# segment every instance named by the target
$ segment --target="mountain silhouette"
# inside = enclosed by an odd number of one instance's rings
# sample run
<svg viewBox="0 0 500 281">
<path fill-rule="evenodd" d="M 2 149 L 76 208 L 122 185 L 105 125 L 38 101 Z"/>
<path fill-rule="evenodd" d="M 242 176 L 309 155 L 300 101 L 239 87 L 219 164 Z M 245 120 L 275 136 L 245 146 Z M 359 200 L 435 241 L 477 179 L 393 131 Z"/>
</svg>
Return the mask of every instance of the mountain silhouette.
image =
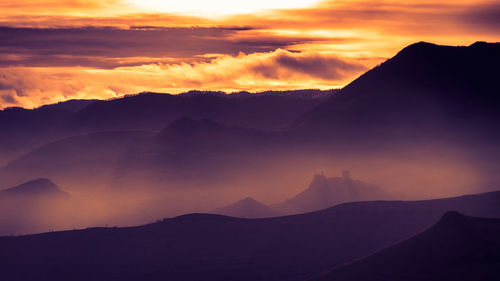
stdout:
<svg viewBox="0 0 500 281">
<path fill-rule="evenodd" d="M 275 217 L 281 215 L 278 211 L 262 203 L 257 201 L 253 197 L 248 197 L 229 205 L 212 211 L 211 213 L 229 216 L 243 218 L 256 218 Z"/>
<path fill-rule="evenodd" d="M 39 145 L 56 139 L 67 133 L 60 130 L 64 123 L 74 113 L 95 101 L 96 100 L 69 100 L 71 101 L 62 102 L 55 104 L 43 106 L 35 109 L 26 109 L 17 107 L 0 110 L 0 130 L 2 133 L 0 140 L 0 161 L 5 161 Z"/>
<path fill-rule="evenodd" d="M 45 178 L 38 178 L 7 189 L 0 190 L 0 235 L 13 234 L 34 233 L 62 227 L 61 222 L 63 217 L 71 217 L 75 206 L 75 202 L 71 196 L 66 192 L 62 190 L 54 183 L 50 180 Z"/>
<path fill-rule="evenodd" d="M 322 174 L 315 175 L 308 188 L 297 195 L 274 207 L 286 213 L 301 213 L 319 210 L 335 205 L 346 202 L 379 200 L 384 199 L 391 199 L 391 195 L 384 192 L 377 185 L 365 183 L 361 181 L 352 179 L 348 171 L 344 171 L 344 175 L 341 177 L 328 178 Z"/>
<path fill-rule="evenodd" d="M 150 175 L 148 183 L 155 184 L 152 179 L 160 182 L 164 180 L 193 178 L 202 181 L 212 177 L 223 177 L 225 169 L 229 174 L 233 169 L 245 167 L 250 153 L 254 158 L 274 148 L 265 145 L 275 140 L 277 135 L 258 130 L 225 125 L 206 119 L 198 120 L 188 117 L 183 117 L 168 124 L 160 132 L 148 131 L 109 131 L 80 135 L 59 140 L 42 146 L 11 161 L 0 169 L 0 177 L 4 185 L 15 183 L 23 179 L 45 176 L 70 187 L 77 179 L 80 184 L 86 183 L 85 186 L 99 186 L 124 177 L 129 179 L 137 174 L 146 174 Z M 127 179 L 123 179 L 126 185 Z"/>
<path fill-rule="evenodd" d="M 156 135 L 154 132 L 140 131 L 109 131 L 77 136 L 66 138 L 43 145 L 11 161 L 6 165 L 0 168 L 0 176 L 3 185 L 11 185 L 19 182 L 27 178 L 48 177 L 65 186 L 71 187 L 76 181 L 89 188 L 101 185 L 107 181 L 114 172 L 121 159 L 128 149 L 138 142 Z"/>
<path fill-rule="evenodd" d="M 157 136 L 161 140 L 169 142 L 189 142 L 198 140 L 202 143 L 211 143 L 209 142 L 218 143 L 224 141 L 230 141 L 237 138 L 242 141 L 250 142 L 255 141 L 255 138 L 264 135 L 264 134 L 257 130 L 225 125 L 208 119 L 197 120 L 189 117 L 183 117 L 172 122 L 165 127 Z"/>
<path fill-rule="evenodd" d="M 143 93 L 112 100 L 96 102 L 81 110 L 72 117 L 67 125 L 71 128 L 98 130 L 160 130 L 164 125 L 182 117 L 187 116 L 196 119 L 208 119 L 233 126 L 261 129 L 275 129 L 287 126 L 295 119 L 323 101 L 336 91 L 326 91 L 308 90 L 306 96 L 302 91 L 274 92 L 255 94 L 226 94 L 219 92 L 204 92 L 194 91 L 177 95 L 153 93 Z"/>
<path fill-rule="evenodd" d="M 44 105 L 34 110 L 41 110 L 45 109 L 56 110 L 66 112 L 75 113 L 83 109 L 89 105 L 95 102 L 96 102 L 100 101 L 96 99 L 84 99 L 86 100 L 78 99 L 72 99 L 74 100 L 69 100 L 52 104 Z"/>
<path fill-rule="evenodd" d="M 500 62 L 500 43 L 483 43 L 479 42 L 467 47 L 442 46 L 421 42 L 406 47 L 395 56 L 364 74 L 298 120 L 296 126 L 316 135 L 325 136 L 335 136 L 338 141 L 355 138 L 386 139 L 397 136 L 415 138 L 462 137 L 458 140 L 498 138 L 498 130 L 492 130 L 500 120 L 498 87 L 495 81 L 500 73 L 497 66 Z"/>
<path fill-rule="evenodd" d="M 197 120 L 189 117 L 184 117 L 174 121 L 166 126 L 156 137 L 161 146 L 169 145 L 175 147 L 179 153 L 185 153 L 189 151 L 199 153 L 205 152 L 210 153 L 217 153 L 221 150 L 226 151 L 236 150 L 238 151 L 245 148 L 253 150 L 260 145 L 266 142 L 273 135 L 258 130 L 232 126 L 227 125 L 206 119 Z"/>
<path fill-rule="evenodd" d="M 69 194 L 61 190 L 58 186 L 48 179 L 44 178 L 39 178 L 19 185 L 17 186 L 2 190 L 0 190 L 0 196 L 15 197 L 69 197 Z"/>
<path fill-rule="evenodd" d="M 243 169 L 251 161 L 249 155 L 255 158 L 274 148 L 265 146 L 277 138 L 276 134 L 258 130 L 226 125 L 212 120 L 204 119 L 200 120 L 188 117 L 183 117 L 170 123 L 166 126 L 148 142 L 138 143 L 134 149 L 128 153 L 126 158 L 122 158 L 122 167 L 128 171 L 124 173 L 130 175 L 149 167 L 147 171 L 153 173 L 152 177 L 161 181 L 182 180 L 195 180 L 206 186 L 207 182 L 203 182 L 218 178 L 225 180 L 226 174 L 230 174 L 237 169 Z"/>
<path fill-rule="evenodd" d="M 178 217 L 139 227 L 113 228 L 95 228 L 13 237 L 0 237 L 0 262 L 2 269 L 2 277 L 7 280 L 51 280 L 55 279 L 74 280 L 229 280 L 300 280 L 385 248 L 419 233 L 430 227 L 448 210 L 456 210 L 466 215 L 490 217 L 500 217 L 500 191 L 482 194 L 443 199 L 420 201 L 385 201 L 346 203 L 325 210 L 299 215 L 261 219 L 244 219 L 213 215 L 195 214 Z M 445 235 L 450 239 L 449 244 L 454 240 L 453 236 Z M 427 249 L 437 249 L 432 243 Z M 464 234 L 454 232 L 459 237 Z M 489 260 L 489 255 L 482 256 Z"/>
<path fill-rule="evenodd" d="M 464 280 L 498 280 L 500 276 L 500 219 L 478 218 L 465 216 L 457 212 L 447 212 L 436 224 L 427 230 L 415 236 L 367 257 L 336 268 L 329 273 L 308 280 L 320 281 L 324 280 L 349 281 L 366 280 L 409 281 L 426 280 L 430 281 L 453 280 L 457 281 Z"/>
<path fill-rule="evenodd" d="M 73 136 L 111 130 L 120 130 L 124 131 L 137 130 L 150 130 L 159 131 L 167 124 L 185 116 L 197 119 L 209 119 L 232 126 L 271 130 L 282 128 L 287 126 L 300 116 L 322 102 L 329 96 L 334 94 L 336 90 L 323 91 L 317 90 L 304 90 L 300 91 L 266 92 L 251 94 L 246 92 L 230 94 L 218 92 L 206 92 L 194 91 L 177 95 L 154 93 L 143 93 L 110 100 L 71 100 L 55 104 L 45 105 L 35 109 L 9 108 L 0 111 L 0 128 L 2 135 L 0 142 L 0 164 L 16 157 L 46 143 Z"/>
</svg>

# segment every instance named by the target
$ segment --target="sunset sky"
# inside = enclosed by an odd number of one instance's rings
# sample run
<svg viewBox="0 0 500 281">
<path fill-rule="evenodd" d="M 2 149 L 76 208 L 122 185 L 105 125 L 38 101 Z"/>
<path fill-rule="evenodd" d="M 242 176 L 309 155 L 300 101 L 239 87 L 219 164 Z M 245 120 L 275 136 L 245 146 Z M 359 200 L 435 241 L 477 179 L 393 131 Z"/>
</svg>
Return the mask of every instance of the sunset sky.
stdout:
<svg viewBox="0 0 500 281">
<path fill-rule="evenodd" d="M 254 0 L 250 1 L 226 0 L 87 0 L 0 0 L 0 108 L 12 106 L 32 107 L 74 98 L 109 98 L 146 91 L 177 93 L 193 89 L 233 91 L 247 90 L 251 92 L 272 89 L 339 88 L 409 44 L 420 41 L 454 45 L 468 45 L 476 41 L 500 42 L 500 1 L 480 0 L 405 1 L 387 0 L 374 1 L 366 0 L 321 1 L 313 0 Z"/>
</svg>

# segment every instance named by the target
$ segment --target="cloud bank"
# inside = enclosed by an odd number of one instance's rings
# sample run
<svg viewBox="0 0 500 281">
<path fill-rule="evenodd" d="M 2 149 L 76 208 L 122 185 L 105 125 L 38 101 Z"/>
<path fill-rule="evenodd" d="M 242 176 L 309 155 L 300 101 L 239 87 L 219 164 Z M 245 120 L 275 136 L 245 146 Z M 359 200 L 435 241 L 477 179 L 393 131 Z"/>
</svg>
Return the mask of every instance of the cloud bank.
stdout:
<svg viewBox="0 0 500 281">
<path fill-rule="evenodd" d="M 35 107 L 41 104 L 51 103 L 74 98 L 110 98 L 145 91 L 154 91 L 176 93 L 192 89 L 237 91 L 241 90 L 256 91 L 273 89 L 334 88 L 344 84 L 352 77 L 366 70 L 365 66 L 360 62 L 344 60 L 332 53 L 302 52 L 298 53 L 280 49 L 271 52 L 246 54 L 242 53 L 236 56 L 221 55 L 208 61 L 172 64 L 148 64 L 136 66 L 126 66 L 109 69 L 103 68 L 63 67 L 50 68 L 40 67 L 11 67 L 0 69 L 0 98 L 2 107 L 14 106 Z"/>
</svg>

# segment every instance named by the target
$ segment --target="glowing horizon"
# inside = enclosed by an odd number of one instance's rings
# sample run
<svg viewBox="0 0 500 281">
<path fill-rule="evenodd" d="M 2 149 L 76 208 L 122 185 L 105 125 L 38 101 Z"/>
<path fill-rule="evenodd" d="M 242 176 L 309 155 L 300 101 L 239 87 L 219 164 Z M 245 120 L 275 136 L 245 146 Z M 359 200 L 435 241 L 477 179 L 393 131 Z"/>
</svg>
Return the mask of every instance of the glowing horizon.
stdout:
<svg viewBox="0 0 500 281">
<path fill-rule="evenodd" d="M 256 13 L 270 10 L 306 8 L 318 3 L 320 0 L 275 0 L 271 1 L 265 0 L 257 0 L 241 2 L 228 0 L 219 0 L 205 1 L 195 0 L 173 1 L 151 0 L 129 0 L 129 3 L 133 8 L 147 12 L 155 12 L 172 13 L 195 16 L 207 17 L 212 18 L 222 16 Z"/>
</svg>

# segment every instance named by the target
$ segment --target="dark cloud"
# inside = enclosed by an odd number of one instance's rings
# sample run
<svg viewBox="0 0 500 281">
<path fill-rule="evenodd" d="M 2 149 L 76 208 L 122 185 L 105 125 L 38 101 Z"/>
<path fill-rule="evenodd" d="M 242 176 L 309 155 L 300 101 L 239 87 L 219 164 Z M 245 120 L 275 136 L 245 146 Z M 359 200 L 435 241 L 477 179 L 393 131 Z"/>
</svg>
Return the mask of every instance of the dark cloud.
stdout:
<svg viewBox="0 0 500 281">
<path fill-rule="evenodd" d="M 465 21 L 469 25 L 479 28 L 486 29 L 491 32 L 492 31 L 500 35 L 500 1 L 499 1 L 477 6 L 470 8 L 459 18 Z"/>
<path fill-rule="evenodd" d="M 112 68 L 117 66 L 138 65 L 162 61 L 158 58 L 190 58 L 209 53 L 236 55 L 240 52 L 248 53 L 269 51 L 312 40 L 303 38 L 288 38 L 264 37 L 239 39 L 239 33 L 252 30 L 252 27 L 241 27 L 181 28 L 166 28 L 146 26 L 137 26 L 126 29 L 107 27 L 59 28 L 22 28 L 0 27 L 0 65 L 45 66 L 86 66 Z M 126 58 L 140 58 L 132 62 Z"/>
<path fill-rule="evenodd" d="M 276 79 L 289 78 L 292 76 L 308 77 L 318 79 L 334 81 L 343 79 L 347 76 L 352 76 L 353 73 L 358 73 L 366 69 L 366 67 L 353 61 L 347 61 L 331 54 L 305 53 L 295 53 L 281 50 L 276 52 L 266 60 L 249 65 L 250 70 L 257 74 L 270 79 Z"/>
<path fill-rule="evenodd" d="M 344 73 L 358 71 L 364 69 L 361 65 L 339 59 L 339 58 L 317 54 L 313 54 L 308 56 L 294 56 L 290 54 L 283 53 L 275 58 L 276 61 L 280 66 L 315 77 L 326 79 L 343 79 Z"/>
<path fill-rule="evenodd" d="M 2 103 L 5 103 L 9 105 L 16 105 L 19 103 L 13 95 L 2 94 L 1 96 L 0 94 L 0 101 L 1 99 Z"/>
</svg>

